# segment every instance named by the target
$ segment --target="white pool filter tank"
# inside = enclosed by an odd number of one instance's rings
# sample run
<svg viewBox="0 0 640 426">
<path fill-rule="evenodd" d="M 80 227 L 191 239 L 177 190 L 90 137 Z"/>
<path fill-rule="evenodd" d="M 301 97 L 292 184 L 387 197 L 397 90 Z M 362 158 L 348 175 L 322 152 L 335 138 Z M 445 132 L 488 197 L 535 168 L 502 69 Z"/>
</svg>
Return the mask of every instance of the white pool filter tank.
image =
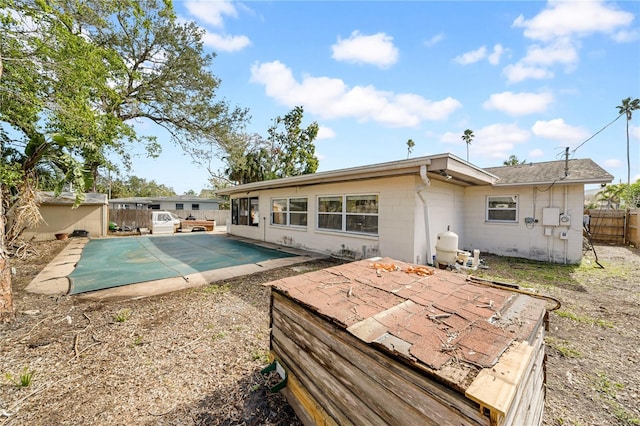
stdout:
<svg viewBox="0 0 640 426">
<path fill-rule="evenodd" d="M 450 231 L 448 226 L 448 230 L 437 234 L 436 253 L 436 262 L 438 266 L 446 266 L 455 263 L 458 252 L 458 235 Z"/>
</svg>

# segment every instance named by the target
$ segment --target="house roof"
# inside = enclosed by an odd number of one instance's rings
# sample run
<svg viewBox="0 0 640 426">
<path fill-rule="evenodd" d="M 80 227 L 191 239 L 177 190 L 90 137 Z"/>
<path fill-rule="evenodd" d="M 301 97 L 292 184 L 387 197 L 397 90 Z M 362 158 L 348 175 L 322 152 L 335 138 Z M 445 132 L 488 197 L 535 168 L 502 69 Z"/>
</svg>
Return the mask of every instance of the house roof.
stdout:
<svg viewBox="0 0 640 426">
<path fill-rule="evenodd" d="M 414 175 L 419 176 L 424 165 L 429 179 L 443 180 L 461 186 L 484 185 L 491 184 L 497 180 L 496 176 L 449 153 L 446 153 L 409 159 L 316 173 L 244 184 L 218 190 L 217 195 L 230 195 L 235 193 L 255 191 L 265 189 L 312 185 L 320 183 L 331 183 L 405 175 Z"/>
<path fill-rule="evenodd" d="M 63 192 L 56 196 L 54 192 L 40 192 L 38 195 L 38 201 L 40 204 L 57 205 L 73 205 L 76 200 L 76 192 Z M 85 193 L 85 198 L 81 205 L 107 205 L 107 194 L 93 193 Z"/>
<path fill-rule="evenodd" d="M 217 195 L 227 195 L 269 189 L 311 185 L 322 183 L 333 183 L 403 175 L 420 175 L 422 166 L 426 166 L 428 179 L 443 180 L 455 185 L 464 186 L 491 185 L 496 186 L 555 184 L 598 184 L 611 182 L 613 177 L 590 159 L 577 159 L 525 164 L 510 166 L 492 167 L 483 169 L 473 165 L 449 153 L 356 167 L 244 184 L 218 190 Z M 568 172 L 565 177 L 565 167 Z"/>
<path fill-rule="evenodd" d="M 497 186 L 520 185 L 553 184 L 575 184 L 579 183 L 588 184 L 594 184 L 607 183 L 613 181 L 613 176 L 607 172 L 590 159 L 571 159 L 565 162 L 565 160 L 535 163 L 530 163 L 508 166 L 485 168 L 485 170 L 499 177 L 499 180 L 493 185 Z"/>
<path fill-rule="evenodd" d="M 354 262 L 275 281 L 265 284 L 325 318 L 364 342 L 423 367 L 431 369 L 433 374 L 446 381 L 457 380 L 453 385 L 464 386 L 470 365 L 485 368 L 493 366 L 512 341 L 528 341 L 537 330 L 545 314 L 545 302 L 522 294 L 469 281 L 464 274 L 424 267 L 430 274 L 418 275 L 415 271 L 416 266 L 384 257 L 374 263 L 370 259 Z"/>
<path fill-rule="evenodd" d="M 219 203 L 223 201 L 217 198 L 200 197 L 193 195 L 180 195 L 178 196 L 171 196 L 149 197 L 134 197 L 114 198 L 109 200 L 109 202 L 124 203 L 134 203 L 149 204 L 161 202 L 204 202 Z"/>
</svg>

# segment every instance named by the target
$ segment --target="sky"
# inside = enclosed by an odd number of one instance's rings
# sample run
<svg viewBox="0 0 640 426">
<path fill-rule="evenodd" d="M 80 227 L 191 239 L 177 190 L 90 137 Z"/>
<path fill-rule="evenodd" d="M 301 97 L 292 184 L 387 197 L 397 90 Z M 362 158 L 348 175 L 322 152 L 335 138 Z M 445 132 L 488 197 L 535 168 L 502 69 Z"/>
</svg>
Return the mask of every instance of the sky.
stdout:
<svg viewBox="0 0 640 426">
<path fill-rule="evenodd" d="M 590 158 L 614 176 L 614 183 L 627 182 L 626 116 L 619 117 L 617 107 L 625 97 L 640 98 L 640 2 L 636 1 L 360 1 L 262 1 L 232 2 L 201 0 L 173 0 L 179 19 L 194 21 L 205 30 L 204 49 L 216 55 L 210 70 L 222 81 L 216 97 L 250 111 L 251 119 L 246 130 L 265 136 L 274 119 L 301 105 L 304 109 L 303 128 L 316 121 L 321 129 L 315 142 L 320 172 L 449 152 L 466 161 L 480 167 L 499 166 L 512 155 L 527 163 L 561 160 L 568 146 L 571 158 Z M 156 135 L 164 150 L 158 159 L 135 158 L 132 174 L 173 188 L 177 194 L 210 188 L 208 170 L 196 166 L 157 129 L 140 126 L 140 132 Z M 629 123 L 631 182 L 640 179 L 640 109 Z M 469 147 L 460 136 L 469 128 L 475 135 Z M 214 171 L 225 167 L 219 159 L 210 165 Z M 407 150 L 407 140 L 414 140 L 413 153 Z"/>
</svg>

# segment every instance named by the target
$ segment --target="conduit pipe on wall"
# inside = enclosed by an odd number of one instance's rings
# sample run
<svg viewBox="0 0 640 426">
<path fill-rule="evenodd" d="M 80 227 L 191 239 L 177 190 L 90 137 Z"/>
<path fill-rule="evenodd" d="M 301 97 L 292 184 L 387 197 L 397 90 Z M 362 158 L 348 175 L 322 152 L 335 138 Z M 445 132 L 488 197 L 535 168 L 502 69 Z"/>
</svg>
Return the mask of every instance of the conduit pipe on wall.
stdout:
<svg viewBox="0 0 640 426">
<path fill-rule="evenodd" d="M 563 212 L 565 215 L 569 215 L 568 206 L 568 187 L 566 184 L 564 187 L 564 201 Z M 563 256 L 564 264 L 567 264 L 568 250 L 568 244 L 569 240 L 568 238 L 564 240 L 564 251 Z M 567 232 L 567 236 L 570 236 L 570 230 L 571 226 L 569 225 L 566 232 Z"/>
<path fill-rule="evenodd" d="M 548 263 L 553 261 L 552 256 L 553 258 L 553 231 L 552 234 L 546 238 L 547 242 L 547 259 Z M 549 190 L 548 205 L 547 207 L 551 208 L 553 205 L 553 188 L 552 186 Z"/>
<path fill-rule="evenodd" d="M 426 188 L 430 187 L 430 181 L 427 175 L 427 167 L 432 163 L 429 159 L 425 164 L 420 166 L 420 175 L 421 179 L 424 184 L 424 187 L 418 189 L 417 194 L 423 204 L 423 211 L 425 232 L 426 248 L 426 255 L 425 264 L 428 264 L 432 261 L 433 257 L 431 246 L 430 217 L 428 201 L 423 193 Z"/>
</svg>

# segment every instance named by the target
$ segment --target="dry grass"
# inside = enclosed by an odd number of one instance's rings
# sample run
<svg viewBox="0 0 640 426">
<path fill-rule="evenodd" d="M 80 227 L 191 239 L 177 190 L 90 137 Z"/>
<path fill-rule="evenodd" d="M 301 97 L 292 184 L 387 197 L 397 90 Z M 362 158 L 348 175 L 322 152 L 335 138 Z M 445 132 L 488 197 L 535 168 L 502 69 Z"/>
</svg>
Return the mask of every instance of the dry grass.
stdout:
<svg viewBox="0 0 640 426">
<path fill-rule="evenodd" d="M 13 261 L 18 273 L 14 278 L 17 319 L 13 324 L 0 326 L 0 425 L 74 424 L 232 425 L 241 424 L 300 424 L 281 394 L 270 394 L 259 371 L 265 365 L 269 342 L 269 291 L 259 284 L 302 272 L 297 268 L 284 268 L 159 297 L 117 302 L 84 302 L 75 297 L 51 297 L 24 293 L 24 287 L 67 242 L 57 241 L 37 246 L 38 257 Z M 581 266 L 560 266 L 483 255 L 489 269 L 481 272 L 485 277 L 514 282 L 561 299 L 562 309 L 551 314 L 547 345 L 547 392 L 544 423 L 548 425 L 639 425 L 640 363 L 640 297 L 637 274 L 640 263 L 639 253 L 622 247 L 596 247 L 604 270 L 597 267 L 588 255 Z M 24 371 L 33 372 L 28 386 L 18 386 L 4 375 L 8 374 L 18 381 Z M 306 265 L 314 270 L 334 264 L 328 261 Z"/>
</svg>

